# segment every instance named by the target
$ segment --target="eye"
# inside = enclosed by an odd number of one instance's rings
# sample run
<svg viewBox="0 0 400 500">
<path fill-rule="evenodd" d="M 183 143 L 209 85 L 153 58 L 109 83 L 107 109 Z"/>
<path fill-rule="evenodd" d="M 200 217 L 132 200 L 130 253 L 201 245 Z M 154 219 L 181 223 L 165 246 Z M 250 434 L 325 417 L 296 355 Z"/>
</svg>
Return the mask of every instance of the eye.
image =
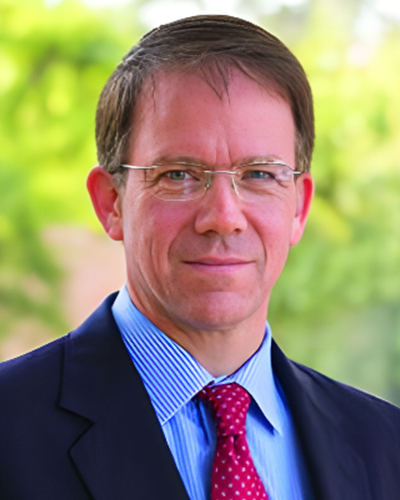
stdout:
<svg viewBox="0 0 400 500">
<path fill-rule="evenodd" d="M 202 169 L 192 165 L 188 166 L 172 165 L 162 165 L 157 168 L 155 173 L 159 181 L 179 183 L 186 182 L 184 183 L 201 180 L 204 174 Z"/>
<path fill-rule="evenodd" d="M 242 176 L 241 176 L 243 180 L 274 180 L 276 176 L 272 170 L 269 166 L 265 166 L 256 165 L 258 166 L 245 167 L 242 172 Z"/>
<path fill-rule="evenodd" d="M 259 179 L 274 178 L 274 175 L 270 172 L 265 170 L 253 169 L 251 170 L 249 170 L 247 174 L 247 177 L 253 179 Z"/>
<path fill-rule="evenodd" d="M 183 170 L 169 170 L 162 175 L 172 180 L 173 181 L 182 181 L 186 179 L 189 174 L 187 171 Z"/>
</svg>

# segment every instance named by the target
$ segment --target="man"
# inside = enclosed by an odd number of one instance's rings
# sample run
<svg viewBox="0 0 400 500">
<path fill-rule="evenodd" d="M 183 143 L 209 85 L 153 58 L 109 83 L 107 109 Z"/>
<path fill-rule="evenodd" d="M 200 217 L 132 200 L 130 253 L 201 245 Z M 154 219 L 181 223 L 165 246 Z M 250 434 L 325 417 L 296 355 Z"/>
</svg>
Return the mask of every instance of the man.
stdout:
<svg viewBox="0 0 400 500">
<path fill-rule="evenodd" d="M 200 16 L 171 23 L 150 32 L 125 57 L 104 88 L 97 111 L 97 144 L 100 164 L 89 173 L 88 187 L 96 213 L 109 236 L 124 243 L 127 269 L 127 286 L 107 299 L 81 327 L 59 340 L 21 358 L 3 364 L 0 371 L 1 422 L 0 497 L 6 499 L 72 499 L 203 500 L 268 498 L 272 500 L 394 500 L 400 498 L 400 411 L 389 404 L 328 379 L 314 371 L 289 361 L 274 343 L 266 319 L 271 291 L 285 264 L 289 248 L 301 239 L 313 193 L 313 182 L 309 171 L 314 135 L 311 91 L 303 70 L 292 54 L 272 35 L 246 21 L 224 16 Z"/>
</svg>

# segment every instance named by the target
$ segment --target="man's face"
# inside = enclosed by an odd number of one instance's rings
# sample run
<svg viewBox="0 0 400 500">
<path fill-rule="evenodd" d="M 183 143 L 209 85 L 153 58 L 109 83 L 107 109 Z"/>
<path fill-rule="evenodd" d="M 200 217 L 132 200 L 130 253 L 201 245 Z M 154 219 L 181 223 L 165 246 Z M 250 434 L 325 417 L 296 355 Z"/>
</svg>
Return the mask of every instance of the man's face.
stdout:
<svg viewBox="0 0 400 500">
<path fill-rule="evenodd" d="M 186 331 L 224 330 L 256 320 L 265 321 L 270 293 L 284 266 L 290 245 L 297 243 L 301 236 L 312 191 L 312 185 L 309 174 L 302 175 L 292 186 L 273 195 L 267 195 L 262 203 L 243 201 L 235 193 L 229 175 L 216 175 L 204 197 L 189 201 L 163 201 L 152 196 L 143 186 L 144 171 L 130 171 L 121 201 L 121 236 L 124 242 L 127 262 L 128 285 L 132 299 L 141 311 L 168 334 L 170 329 L 177 328 Z M 295 167 L 295 128 L 290 106 L 274 92 L 266 90 L 237 70 L 229 86 L 229 94 L 220 99 L 208 84 L 197 75 L 174 72 L 157 74 L 154 88 L 146 86 L 138 102 L 127 164 L 148 166 L 167 161 L 192 161 L 209 169 L 224 170 L 256 159 L 273 157 Z"/>
</svg>

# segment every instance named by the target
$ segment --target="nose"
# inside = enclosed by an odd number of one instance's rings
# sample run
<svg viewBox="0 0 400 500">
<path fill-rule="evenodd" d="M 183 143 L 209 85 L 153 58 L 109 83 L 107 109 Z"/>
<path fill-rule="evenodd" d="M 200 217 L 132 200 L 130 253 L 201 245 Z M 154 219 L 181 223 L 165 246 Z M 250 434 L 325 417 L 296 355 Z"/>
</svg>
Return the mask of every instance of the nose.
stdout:
<svg viewBox="0 0 400 500">
<path fill-rule="evenodd" d="M 243 202 L 237 195 L 233 186 L 231 176 L 222 174 L 213 176 L 211 184 L 207 191 L 199 200 L 199 207 L 195 221 L 195 229 L 200 235 L 209 232 L 215 232 L 222 236 L 227 236 L 232 233 L 244 231 L 247 227 L 247 219 L 242 209 Z"/>
</svg>

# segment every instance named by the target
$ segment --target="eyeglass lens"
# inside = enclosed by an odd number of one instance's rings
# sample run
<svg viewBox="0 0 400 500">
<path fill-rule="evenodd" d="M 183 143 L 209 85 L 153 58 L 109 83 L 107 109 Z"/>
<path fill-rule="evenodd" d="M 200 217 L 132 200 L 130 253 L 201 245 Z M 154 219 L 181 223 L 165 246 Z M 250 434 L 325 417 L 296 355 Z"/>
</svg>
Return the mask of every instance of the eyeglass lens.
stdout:
<svg viewBox="0 0 400 500">
<path fill-rule="evenodd" d="M 195 165 L 160 165 L 145 171 L 145 186 L 153 196 L 165 200 L 188 200 L 195 199 L 201 196 L 210 188 L 213 178 L 217 175 L 231 175 L 233 187 L 240 198 L 247 201 L 256 201 L 279 190 L 288 189 L 293 181 L 294 175 L 299 173 L 293 171 L 288 165 L 281 163 L 262 163 L 243 166 L 233 170 L 227 170 L 211 171 Z"/>
</svg>

